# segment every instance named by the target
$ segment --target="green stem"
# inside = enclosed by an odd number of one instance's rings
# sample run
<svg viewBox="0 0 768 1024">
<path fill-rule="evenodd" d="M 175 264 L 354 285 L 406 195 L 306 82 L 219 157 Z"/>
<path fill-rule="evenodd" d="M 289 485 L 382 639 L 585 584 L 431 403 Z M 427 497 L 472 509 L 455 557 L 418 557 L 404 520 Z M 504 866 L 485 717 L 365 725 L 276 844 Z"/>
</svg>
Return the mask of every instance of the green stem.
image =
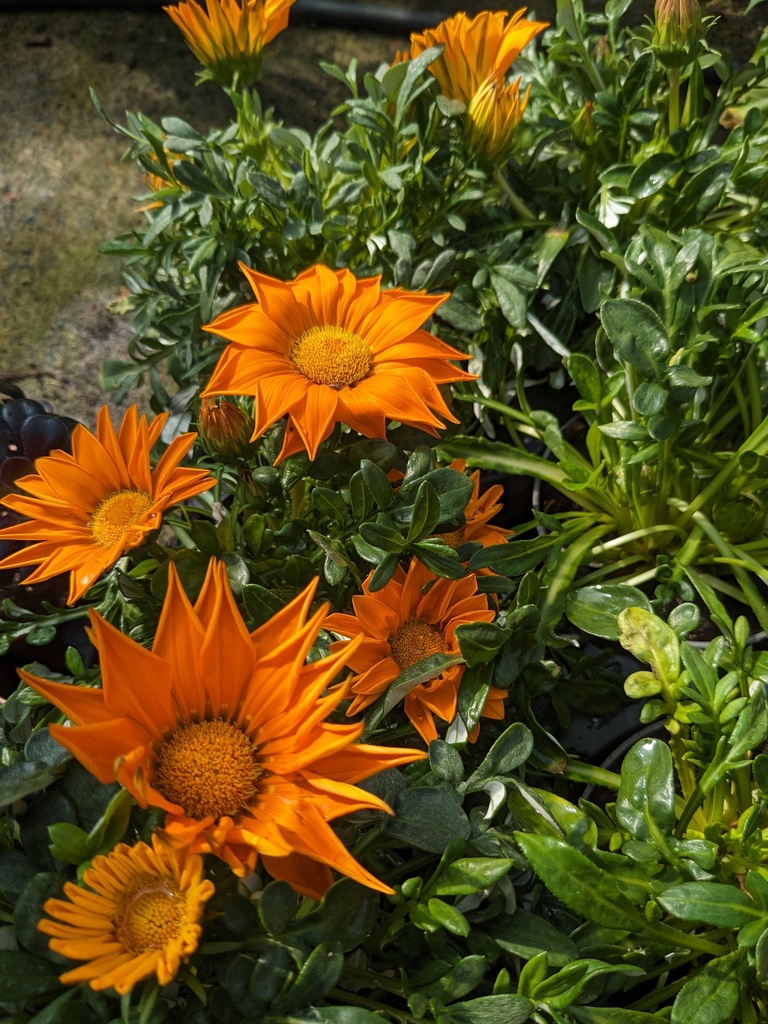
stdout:
<svg viewBox="0 0 768 1024">
<path fill-rule="evenodd" d="M 680 68 L 674 68 L 670 70 L 668 106 L 669 114 L 669 134 L 675 132 L 680 126 Z"/>
<path fill-rule="evenodd" d="M 562 774 L 563 778 L 594 785 L 618 791 L 621 781 L 621 776 L 606 769 L 571 759 Z"/>
<path fill-rule="evenodd" d="M 329 992 L 329 996 L 339 1001 L 341 1005 L 352 1005 L 367 1009 L 373 1012 L 392 1017 L 404 1024 L 423 1024 L 423 1020 L 418 1019 L 406 1011 L 397 1009 L 348 991 L 339 989 L 334 989 Z"/>
<path fill-rule="evenodd" d="M 511 207 L 519 216 L 525 220 L 538 224 L 538 218 L 523 202 L 512 188 L 506 178 L 498 168 L 495 168 L 493 174 L 494 180 L 507 197 Z"/>
</svg>

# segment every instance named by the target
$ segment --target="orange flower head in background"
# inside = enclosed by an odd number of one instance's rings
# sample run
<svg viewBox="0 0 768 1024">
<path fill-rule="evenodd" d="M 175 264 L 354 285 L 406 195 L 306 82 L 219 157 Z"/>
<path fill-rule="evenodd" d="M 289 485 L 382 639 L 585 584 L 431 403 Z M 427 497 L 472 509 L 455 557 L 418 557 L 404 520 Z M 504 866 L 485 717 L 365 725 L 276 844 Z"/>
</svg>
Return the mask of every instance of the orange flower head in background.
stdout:
<svg viewBox="0 0 768 1024">
<path fill-rule="evenodd" d="M 354 614 L 334 613 L 326 618 L 323 628 L 349 639 L 336 641 L 331 647 L 332 654 L 351 648 L 348 665 L 356 674 L 351 680 L 352 702 L 346 714 L 354 715 L 376 701 L 399 674 L 424 658 L 437 653 L 460 654 L 455 631 L 459 625 L 474 622 L 491 622 L 495 616 L 483 594 L 477 592 L 477 578 L 471 574 L 459 580 L 437 578 L 417 560 L 413 559 L 406 574 L 401 567 L 382 589 L 372 593 L 369 588 L 372 573 L 363 583 L 363 593 L 352 598 Z M 404 697 L 404 711 L 426 744 L 438 737 L 434 717 L 450 723 L 456 716 L 459 687 L 466 665 L 458 664 L 449 667 L 433 679 L 419 684 Z M 505 691 L 491 686 L 483 712 L 484 717 L 503 719 Z M 424 593 L 427 583 L 433 585 Z"/>
<path fill-rule="evenodd" d="M 207 0 L 205 8 L 194 0 L 183 0 L 178 5 L 163 7 L 181 31 L 189 47 L 213 78 L 226 87 L 234 86 L 236 74 L 239 85 L 248 87 L 258 79 L 262 49 L 288 26 L 290 8 L 294 0 Z"/>
<path fill-rule="evenodd" d="M 461 12 L 432 28 L 411 35 L 410 57 L 414 58 L 432 46 L 444 45 L 443 53 L 430 66 L 430 71 L 437 80 L 443 95 L 468 105 L 491 75 L 496 74 L 502 82 L 512 64 L 526 45 L 550 23 L 525 19 L 526 8 L 522 8 L 512 15 L 504 11 L 494 12 L 485 11 L 472 18 Z"/>
<path fill-rule="evenodd" d="M 287 283 L 242 266 L 259 302 L 225 312 L 204 328 L 230 341 L 202 395 L 249 395 L 254 397 L 254 440 L 286 414 L 288 418 L 284 442 L 277 461 L 306 449 L 311 460 L 339 421 L 366 437 L 385 438 L 387 418 L 437 435 L 445 420 L 456 423 L 440 392 L 439 385 L 475 378 L 448 362 L 469 358 L 420 328 L 447 297 L 394 289 L 381 291 L 379 277 L 358 279 L 347 269 L 335 271 L 318 264 Z"/>
<path fill-rule="evenodd" d="M 363 726 L 327 723 L 326 719 L 346 696 L 346 686 L 324 693 L 354 651 L 352 647 L 307 665 L 304 661 L 319 632 L 328 606 L 308 617 L 317 580 L 262 627 L 249 634 L 232 595 L 224 564 L 212 559 L 200 594 L 192 606 L 172 564 L 169 569 L 169 584 L 152 650 L 147 650 L 91 611 L 92 637 L 100 655 L 103 689 L 90 689 L 47 681 L 20 670 L 23 680 L 63 711 L 71 726 L 50 725 L 51 734 L 101 782 L 119 781 L 142 806 L 165 810 L 165 832 L 170 840 L 194 853 L 212 853 L 224 860 L 239 877 L 253 871 L 259 858 L 272 876 L 287 881 L 298 891 L 319 899 L 332 881 L 331 868 L 381 892 L 392 892 L 352 857 L 328 823 L 341 816 L 364 808 L 388 812 L 387 804 L 354 784 L 376 773 L 421 758 L 417 750 L 357 744 Z"/>
<path fill-rule="evenodd" d="M 495 165 L 508 153 L 514 133 L 521 121 L 528 101 L 529 87 L 524 96 L 520 98 L 520 78 L 507 85 L 499 72 L 493 72 L 481 85 L 467 106 L 464 136 L 467 146 L 482 164 Z"/>
<path fill-rule="evenodd" d="M 206 470 L 179 467 L 195 440 L 195 432 L 176 436 L 152 470 L 149 453 L 159 438 L 169 414 L 163 412 L 150 423 L 133 406 L 128 409 L 116 434 L 107 406 L 98 413 L 96 435 L 79 424 L 72 433 L 71 454 L 58 450 L 35 461 L 36 473 L 19 478 L 15 484 L 27 494 L 8 494 L 0 502 L 28 519 L 0 531 L 2 539 L 34 542 L 2 560 L 0 569 L 38 566 L 24 581 L 29 585 L 69 571 L 70 575 L 69 605 L 79 600 L 104 571 L 111 567 L 124 553 L 142 543 L 147 534 L 159 528 L 166 509 L 211 488 L 216 481 Z"/>
<path fill-rule="evenodd" d="M 96 856 L 82 877 L 87 889 L 70 882 L 64 884 L 65 899 L 48 899 L 42 908 L 49 916 L 38 923 L 39 930 L 50 937 L 49 948 L 66 957 L 86 962 L 60 976 L 63 984 L 86 982 L 95 990 L 113 988 L 121 995 L 128 993 L 139 982 L 154 974 L 160 986 L 168 984 L 175 976 L 181 964 L 196 950 L 202 930 L 200 923 L 205 903 L 215 893 L 213 882 L 203 879 L 203 859 L 163 843 L 153 836 L 153 846 L 141 842 L 132 847 L 120 844 L 106 856 Z"/>
<path fill-rule="evenodd" d="M 484 547 L 506 543 L 515 531 L 490 524 L 490 520 L 503 510 L 503 504 L 499 501 L 505 489 L 499 484 L 494 484 L 480 494 L 480 470 L 476 470 L 468 476 L 473 484 L 472 494 L 464 512 L 465 524 L 457 530 L 440 536 L 446 543 L 455 548 L 464 543 L 472 542 L 479 543 Z M 454 459 L 448 468 L 462 473 L 466 472 L 466 459 Z M 488 569 L 480 572 L 490 572 Z"/>
</svg>

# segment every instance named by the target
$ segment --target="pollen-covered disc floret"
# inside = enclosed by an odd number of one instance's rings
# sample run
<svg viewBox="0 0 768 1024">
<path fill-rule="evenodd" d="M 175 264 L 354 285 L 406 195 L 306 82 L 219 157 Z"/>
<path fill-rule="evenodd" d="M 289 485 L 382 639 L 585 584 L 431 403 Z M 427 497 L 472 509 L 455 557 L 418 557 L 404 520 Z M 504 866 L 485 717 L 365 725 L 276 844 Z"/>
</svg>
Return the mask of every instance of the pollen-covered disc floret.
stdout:
<svg viewBox="0 0 768 1024">
<path fill-rule="evenodd" d="M 455 630 L 464 623 L 493 621 L 494 616 L 485 596 L 477 591 L 477 579 L 473 573 L 457 581 L 437 578 L 421 563 L 413 559 L 406 574 L 400 567 L 386 586 L 374 592 L 370 590 L 371 574 L 363 584 L 363 594 L 352 598 L 354 614 L 334 613 L 326 618 L 324 628 L 344 638 L 331 644 L 331 652 L 341 652 L 357 643 L 349 652 L 349 665 L 355 674 L 351 681 L 352 699 L 346 714 L 353 715 L 370 706 L 401 673 L 428 656 L 440 653 L 458 656 L 460 652 Z M 438 736 L 435 717 L 445 722 L 452 722 L 457 713 L 458 691 L 465 666 L 461 663 L 448 666 L 432 678 L 413 687 L 404 697 L 404 712 L 427 745 Z M 491 686 L 483 711 L 483 717 L 503 718 L 505 692 Z"/>
<path fill-rule="evenodd" d="M 232 816 L 245 809 L 256 791 L 256 785 L 261 772 L 252 742 L 244 732 L 228 721 L 216 720 L 182 725 L 160 747 L 155 768 L 155 786 L 166 799 L 181 806 L 188 817 L 199 819 Z"/>
<path fill-rule="evenodd" d="M 196 951 L 202 931 L 201 922 L 206 901 L 214 894 L 214 883 L 203 878 L 203 860 L 181 848 L 171 846 L 154 836 L 151 847 L 141 841 L 132 847 L 121 843 L 106 856 L 96 856 L 83 876 L 85 888 L 66 881 L 63 890 L 64 899 L 48 899 L 42 908 L 47 916 L 38 922 L 38 929 L 49 937 L 50 948 L 65 957 L 86 963 L 64 973 L 59 980 L 68 985 L 86 981 L 94 990 L 113 988 L 121 995 L 130 991 L 138 982 L 155 975 L 160 986 L 173 980 L 181 964 Z"/>
<path fill-rule="evenodd" d="M 317 581 L 254 633 L 248 631 L 232 594 L 224 564 L 212 559 L 195 605 L 188 600 L 172 562 L 169 567 L 168 589 L 151 651 L 118 631 L 93 610 L 91 614 L 92 633 L 100 655 L 103 690 L 52 682 L 23 672 L 25 681 L 64 712 L 71 724 L 50 726 L 51 733 L 102 783 L 119 781 L 141 805 L 165 811 L 163 837 L 178 848 L 220 856 L 239 877 L 253 870 L 258 860 L 274 878 L 286 880 L 298 891 L 319 899 L 331 883 L 333 869 L 379 891 L 392 892 L 351 855 L 329 823 L 360 808 L 391 813 L 385 802 L 354 784 L 384 769 L 406 764 L 423 756 L 416 750 L 358 744 L 363 726 L 326 721 L 345 696 L 345 688 L 329 691 L 354 648 L 306 664 L 306 656 L 317 639 L 327 607 L 308 615 Z M 122 919 L 124 940 L 135 944 L 152 935 L 165 905 L 172 920 L 173 890 L 139 888 L 140 899 Z"/>
<path fill-rule="evenodd" d="M 388 640 L 392 657 L 402 671 L 424 658 L 436 653 L 446 653 L 448 649 L 443 631 L 425 620 L 407 619 Z"/>
<path fill-rule="evenodd" d="M 155 528 L 158 515 L 149 515 L 154 502 L 148 493 L 135 490 L 121 490 L 106 496 L 97 506 L 93 513 L 90 523 L 94 541 L 98 546 L 109 549 L 119 541 L 125 549 L 135 546 L 140 543 L 146 533 Z"/>
<path fill-rule="evenodd" d="M 320 327 L 313 327 L 302 333 L 296 341 L 291 352 L 291 359 L 308 380 L 337 389 L 357 383 L 367 375 L 371 364 L 371 352 L 364 340 L 357 335 L 340 327 L 327 325 Z"/>
<path fill-rule="evenodd" d="M 132 406 L 127 410 L 117 433 L 113 426 L 107 405 L 98 414 L 95 436 L 80 424 L 72 432 L 71 454 L 58 450 L 35 461 L 35 472 L 14 482 L 24 493 L 5 495 L 0 502 L 26 519 L 0 531 L 0 539 L 33 542 L 0 561 L 0 569 L 37 566 L 26 578 L 27 585 L 37 583 L 62 573 L 70 573 L 69 604 L 78 601 L 103 572 L 160 526 L 165 510 L 211 488 L 216 480 L 205 470 L 179 465 L 196 439 L 194 432 L 180 435 L 170 443 L 153 468 L 150 455 L 169 417 L 165 412 L 150 422 Z"/>
<path fill-rule="evenodd" d="M 379 277 L 358 279 L 350 272 L 316 265 L 287 283 L 242 266 L 259 302 L 225 312 L 204 328 L 230 342 L 218 361 L 202 398 L 217 395 L 251 396 L 254 400 L 254 440 L 286 416 L 286 430 L 278 461 L 305 450 L 312 460 L 339 422 L 367 438 L 385 438 L 387 419 L 436 435 L 448 422 L 455 422 L 440 386 L 473 378 L 450 361 L 468 359 L 421 327 L 449 296 L 433 296 L 399 289 L 381 290 Z"/>
</svg>

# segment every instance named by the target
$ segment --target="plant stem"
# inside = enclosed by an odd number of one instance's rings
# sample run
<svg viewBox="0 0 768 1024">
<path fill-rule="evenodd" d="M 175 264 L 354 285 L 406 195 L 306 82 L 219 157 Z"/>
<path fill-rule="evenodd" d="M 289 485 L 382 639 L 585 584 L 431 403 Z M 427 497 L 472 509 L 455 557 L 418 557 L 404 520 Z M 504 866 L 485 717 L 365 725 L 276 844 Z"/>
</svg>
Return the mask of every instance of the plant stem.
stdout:
<svg viewBox="0 0 768 1024">
<path fill-rule="evenodd" d="M 570 760 L 562 775 L 563 777 L 576 781 L 603 787 L 613 790 L 618 791 L 621 781 L 620 775 L 603 768 L 595 766 L 576 760 Z"/>
<path fill-rule="evenodd" d="M 499 187 L 509 200 L 510 205 L 515 212 L 523 219 L 537 223 L 538 219 L 534 213 L 526 206 L 513 189 L 505 177 L 499 169 L 495 168 L 493 174 L 494 180 Z"/>
<path fill-rule="evenodd" d="M 668 112 L 669 110 L 669 134 L 671 134 L 680 127 L 680 99 L 679 95 L 680 87 L 680 68 L 674 68 L 670 70 L 669 83 Z"/>
</svg>

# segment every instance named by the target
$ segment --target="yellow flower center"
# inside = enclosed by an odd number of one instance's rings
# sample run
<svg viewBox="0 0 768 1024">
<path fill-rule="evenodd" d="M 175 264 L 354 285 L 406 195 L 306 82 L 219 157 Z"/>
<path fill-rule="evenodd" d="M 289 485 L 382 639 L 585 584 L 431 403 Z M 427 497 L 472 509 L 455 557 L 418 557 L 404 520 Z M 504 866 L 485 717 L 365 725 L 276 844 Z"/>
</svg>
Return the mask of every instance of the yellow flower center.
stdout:
<svg viewBox="0 0 768 1024">
<path fill-rule="evenodd" d="M 145 523 L 141 522 L 154 503 L 151 498 L 145 491 L 129 490 L 123 490 L 111 493 L 101 501 L 93 513 L 89 523 L 95 543 L 104 548 L 109 548 L 121 540 L 125 547 L 134 547 L 140 543 L 146 533 L 155 528 L 155 521 L 159 518 L 156 513 Z"/>
<path fill-rule="evenodd" d="M 435 626 L 423 620 L 409 619 L 400 626 L 397 631 L 388 641 L 393 658 L 401 670 L 405 670 L 425 657 L 437 653 L 446 653 L 448 649 L 443 632 Z"/>
<path fill-rule="evenodd" d="M 341 327 L 328 325 L 312 327 L 302 333 L 296 340 L 291 351 L 291 359 L 300 371 L 307 379 L 316 383 L 325 384 L 337 390 L 355 384 L 366 376 L 371 366 L 371 349 L 361 337 Z"/>
<path fill-rule="evenodd" d="M 170 879 L 162 880 L 149 876 L 139 881 L 120 898 L 115 931 L 117 940 L 130 952 L 137 955 L 150 950 L 164 949 L 169 943 L 178 938 L 185 920 L 186 900 Z"/>
<path fill-rule="evenodd" d="M 262 773 L 255 756 L 255 749 L 250 739 L 238 728 L 230 722 L 217 719 L 184 725 L 171 735 L 159 751 L 153 780 L 156 789 L 170 801 L 181 806 L 188 817 L 199 820 L 209 817 L 233 816 L 248 805 L 248 801 L 255 793 L 257 780 Z"/>
</svg>

